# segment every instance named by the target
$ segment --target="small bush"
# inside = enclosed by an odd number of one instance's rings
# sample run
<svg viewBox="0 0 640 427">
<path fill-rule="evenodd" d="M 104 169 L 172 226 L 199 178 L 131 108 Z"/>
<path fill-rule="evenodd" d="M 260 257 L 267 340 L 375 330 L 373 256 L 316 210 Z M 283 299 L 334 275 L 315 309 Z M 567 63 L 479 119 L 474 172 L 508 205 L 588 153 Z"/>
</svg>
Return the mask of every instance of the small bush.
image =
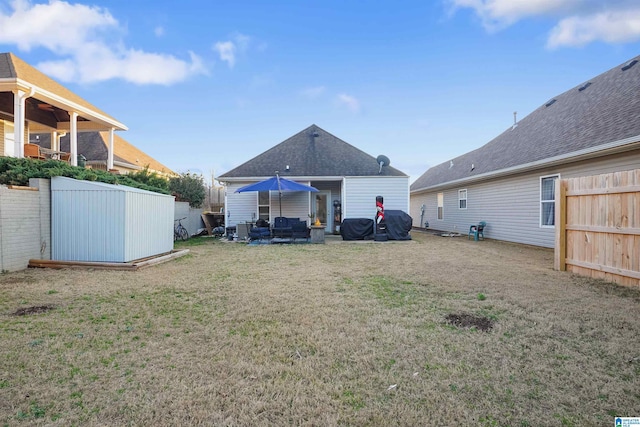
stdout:
<svg viewBox="0 0 640 427">
<path fill-rule="evenodd" d="M 24 158 L 0 157 L 0 184 L 27 186 L 30 178 L 38 178 L 49 179 L 56 176 L 60 176 L 83 180 L 101 182 L 111 184 L 119 184 L 164 194 L 170 194 L 168 187 L 168 181 L 154 173 L 150 173 L 148 169 L 128 175 L 114 175 L 105 171 L 72 166 L 66 163 L 54 160 L 40 160 Z"/>
</svg>

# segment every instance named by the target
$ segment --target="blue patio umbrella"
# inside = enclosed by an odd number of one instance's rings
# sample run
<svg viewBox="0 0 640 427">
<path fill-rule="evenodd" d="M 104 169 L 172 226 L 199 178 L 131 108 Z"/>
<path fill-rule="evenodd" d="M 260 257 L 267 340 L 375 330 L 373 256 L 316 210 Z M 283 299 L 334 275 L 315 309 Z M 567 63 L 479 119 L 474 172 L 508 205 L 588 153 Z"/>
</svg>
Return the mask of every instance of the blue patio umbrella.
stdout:
<svg viewBox="0 0 640 427">
<path fill-rule="evenodd" d="M 237 193 L 257 191 L 279 191 L 279 198 L 280 218 L 282 215 L 282 209 L 281 204 L 282 192 L 302 191 L 311 192 L 318 192 L 319 190 L 314 187 L 298 183 L 294 181 L 282 178 L 277 174 L 275 176 L 262 181 L 245 186 L 240 188 L 235 191 Z"/>
</svg>

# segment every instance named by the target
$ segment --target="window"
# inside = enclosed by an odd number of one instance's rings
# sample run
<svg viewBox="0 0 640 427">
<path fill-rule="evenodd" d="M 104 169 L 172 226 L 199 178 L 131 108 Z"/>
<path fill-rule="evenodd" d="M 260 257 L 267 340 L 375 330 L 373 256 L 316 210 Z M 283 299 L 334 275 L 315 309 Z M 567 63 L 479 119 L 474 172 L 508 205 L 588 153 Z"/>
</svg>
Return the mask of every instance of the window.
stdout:
<svg viewBox="0 0 640 427">
<path fill-rule="evenodd" d="M 559 175 L 540 177 L 540 227 L 553 227 L 555 224 L 555 188 L 556 182 L 559 177 Z"/>
<path fill-rule="evenodd" d="M 437 219 L 439 220 L 443 220 L 443 211 L 444 197 L 443 193 L 437 193 L 437 204 L 438 202 L 437 211 Z"/>
<path fill-rule="evenodd" d="M 467 209 L 467 190 L 465 189 L 463 189 L 458 191 L 459 201 L 459 209 Z"/>
<path fill-rule="evenodd" d="M 266 221 L 270 221 L 270 191 L 262 191 L 258 193 L 258 218 Z"/>
</svg>

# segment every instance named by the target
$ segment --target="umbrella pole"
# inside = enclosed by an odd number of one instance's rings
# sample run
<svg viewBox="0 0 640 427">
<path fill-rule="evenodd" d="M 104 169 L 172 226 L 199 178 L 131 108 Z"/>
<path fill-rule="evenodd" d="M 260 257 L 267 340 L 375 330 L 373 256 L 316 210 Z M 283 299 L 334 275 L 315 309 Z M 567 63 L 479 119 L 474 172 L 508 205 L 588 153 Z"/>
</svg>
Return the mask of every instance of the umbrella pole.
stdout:
<svg viewBox="0 0 640 427">
<path fill-rule="evenodd" d="M 277 181 L 278 185 L 279 197 L 279 209 L 280 217 L 282 217 L 282 211 L 281 200 L 282 194 L 279 177 L 279 174 L 276 174 Z"/>
</svg>

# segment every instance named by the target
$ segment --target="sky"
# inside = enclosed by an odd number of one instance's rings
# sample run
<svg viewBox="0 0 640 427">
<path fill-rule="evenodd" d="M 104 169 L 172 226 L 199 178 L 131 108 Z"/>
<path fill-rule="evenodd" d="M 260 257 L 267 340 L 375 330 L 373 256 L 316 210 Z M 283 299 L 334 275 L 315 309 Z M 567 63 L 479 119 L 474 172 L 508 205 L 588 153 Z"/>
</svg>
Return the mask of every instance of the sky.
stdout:
<svg viewBox="0 0 640 427">
<path fill-rule="evenodd" d="M 320 1 L 114 0 L 57 1 L 0 0 L 0 52 L 12 52 L 130 128 L 119 135 L 176 172 L 201 173 L 208 182 L 314 124 L 373 156 L 383 154 L 413 181 L 429 168 L 484 145 L 512 125 L 516 111 L 518 120 L 559 94 L 640 54 L 640 2 L 636 0 L 421 0 L 384 1 L 324 0 Z"/>
</svg>

